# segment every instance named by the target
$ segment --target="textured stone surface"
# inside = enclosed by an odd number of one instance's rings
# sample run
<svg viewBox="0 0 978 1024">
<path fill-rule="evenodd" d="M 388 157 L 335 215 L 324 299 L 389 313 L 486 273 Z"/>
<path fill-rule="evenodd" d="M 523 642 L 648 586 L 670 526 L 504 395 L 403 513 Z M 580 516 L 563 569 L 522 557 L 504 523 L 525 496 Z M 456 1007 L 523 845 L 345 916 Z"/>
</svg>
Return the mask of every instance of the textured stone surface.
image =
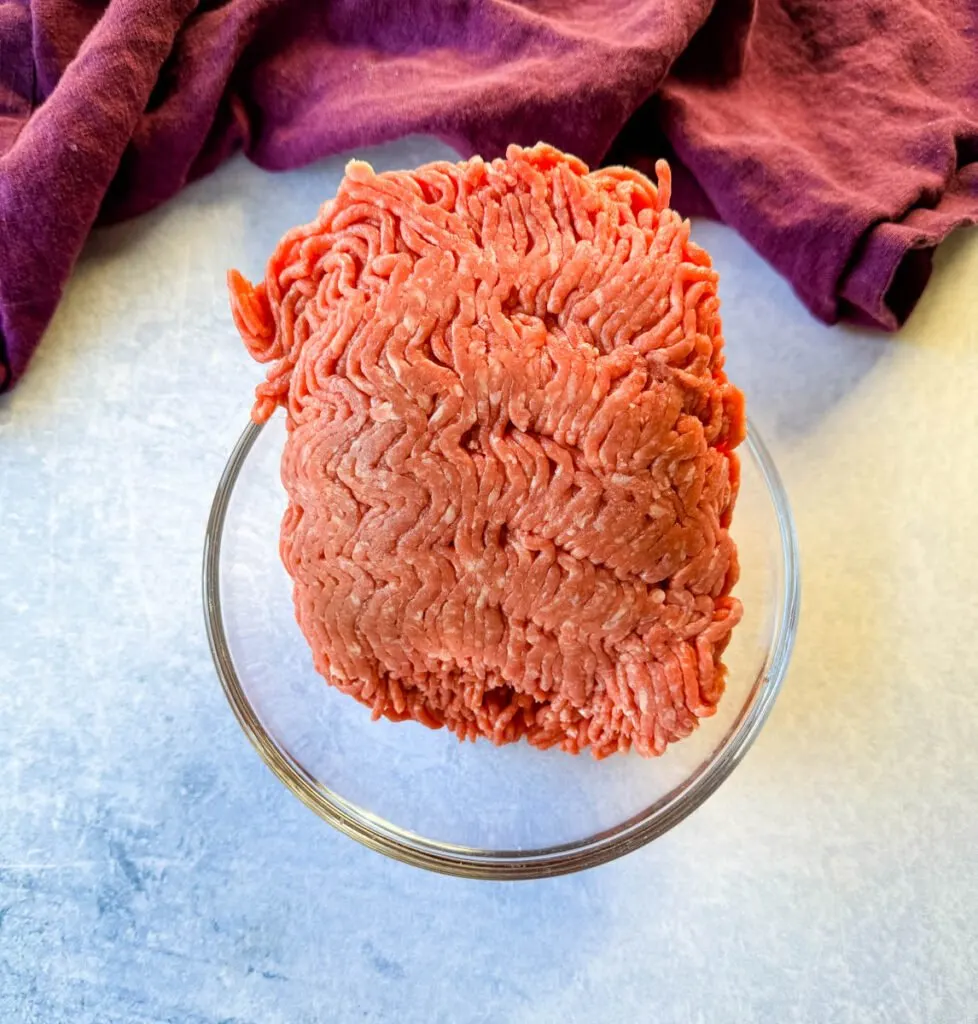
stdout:
<svg viewBox="0 0 978 1024">
<path fill-rule="evenodd" d="M 957 467 L 978 465 L 978 327 L 964 281 L 978 280 L 978 234 L 955 239 L 941 252 L 935 283 L 900 338 L 871 337 L 815 325 L 784 285 L 730 231 L 708 224 L 696 228 L 721 270 L 731 378 L 741 385 L 783 471 L 797 517 L 804 564 L 803 617 L 795 659 L 777 709 L 748 759 L 702 810 L 653 846 L 581 877 L 507 885 L 448 880 L 387 861 L 335 833 L 284 790 L 255 756 L 226 707 L 206 649 L 199 599 L 199 554 L 213 488 L 245 418 L 256 373 L 228 321 L 222 274 L 232 263 L 255 274 L 282 229 L 307 217 L 339 181 L 342 159 L 274 179 L 238 161 L 155 215 L 94 236 L 53 326 L 23 384 L 0 403 L 0 1020 L 61 1024 L 310 1024 L 321 1021 L 491 1022 L 596 1024 L 628 1022 L 966 1022 L 978 1018 L 972 951 L 978 935 L 974 626 L 977 619 L 974 480 Z M 378 167 L 416 164 L 443 151 L 414 139 L 370 156 Z"/>
</svg>

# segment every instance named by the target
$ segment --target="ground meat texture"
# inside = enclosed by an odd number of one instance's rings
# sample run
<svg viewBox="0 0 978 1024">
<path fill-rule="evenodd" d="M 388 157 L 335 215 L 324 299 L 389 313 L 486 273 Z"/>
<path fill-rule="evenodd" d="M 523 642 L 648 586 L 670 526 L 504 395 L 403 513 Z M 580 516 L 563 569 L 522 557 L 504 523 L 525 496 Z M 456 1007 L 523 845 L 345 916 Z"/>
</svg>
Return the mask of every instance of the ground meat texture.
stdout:
<svg viewBox="0 0 978 1024">
<path fill-rule="evenodd" d="M 325 680 L 384 717 L 451 729 L 457 736 L 582 751 L 659 754 L 714 712 L 725 683 L 721 654 L 742 611 L 730 592 L 739 570 L 728 528 L 739 479 L 735 448 L 744 435 L 743 399 L 724 374 L 715 272 L 706 253 L 689 240 L 690 225 L 669 208 L 669 168 L 657 165 L 658 186 L 629 168 L 595 170 L 548 146 L 509 149 L 505 159 L 430 164 L 415 171 L 377 174 L 364 162 L 351 162 L 335 199 L 324 203 L 317 219 L 282 238 L 259 285 L 229 274 L 234 319 L 252 357 L 271 365 L 252 412 L 259 423 L 283 405 L 289 426 L 281 470 L 289 501 L 281 529 L 281 557 L 293 580 L 296 618 Z"/>
</svg>

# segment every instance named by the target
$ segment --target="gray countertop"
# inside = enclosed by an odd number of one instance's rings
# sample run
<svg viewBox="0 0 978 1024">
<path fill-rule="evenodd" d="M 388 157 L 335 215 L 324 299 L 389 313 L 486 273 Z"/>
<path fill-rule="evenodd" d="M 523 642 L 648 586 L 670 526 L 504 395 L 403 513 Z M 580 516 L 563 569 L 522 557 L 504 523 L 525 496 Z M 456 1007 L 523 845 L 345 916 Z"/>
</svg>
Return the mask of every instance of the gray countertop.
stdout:
<svg viewBox="0 0 978 1024">
<path fill-rule="evenodd" d="M 933 284 L 903 333 L 889 338 L 819 325 L 741 239 L 716 224 L 695 226 L 720 268 L 730 368 L 778 462 L 794 506 L 803 561 L 803 613 L 794 661 L 772 717 L 744 764 L 700 810 L 664 838 L 618 862 L 575 876 L 528 884 L 448 880 L 386 860 L 332 831 L 283 788 L 259 760 L 234 721 L 215 677 L 202 626 L 199 582 L 202 535 L 215 484 L 245 420 L 259 370 L 247 357 L 229 322 L 223 279 L 229 265 L 257 275 L 276 238 L 334 192 L 344 161 L 338 158 L 294 174 L 271 178 L 239 159 L 156 213 L 92 237 L 47 337 L 23 382 L 0 406 L 0 1021 L 87 1024 L 311 1024 L 322 1021 L 552 1024 L 816 1022 L 968 1022 L 978 1020 L 974 951 L 978 933 L 978 660 L 975 655 L 978 499 L 978 232 L 954 238 L 940 250 Z M 378 167 L 413 165 L 446 152 L 437 143 L 409 139 L 370 155 Z"/>
</svg>

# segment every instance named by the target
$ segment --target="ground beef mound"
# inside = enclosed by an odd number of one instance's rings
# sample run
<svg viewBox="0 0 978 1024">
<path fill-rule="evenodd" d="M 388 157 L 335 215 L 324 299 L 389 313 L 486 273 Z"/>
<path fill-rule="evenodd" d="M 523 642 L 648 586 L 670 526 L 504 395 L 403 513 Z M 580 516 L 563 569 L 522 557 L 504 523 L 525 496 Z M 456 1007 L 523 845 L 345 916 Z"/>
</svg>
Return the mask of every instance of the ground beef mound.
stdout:
<svg viewBox="0 0 978 1024">
<path fill-rule="evenodd" d="M 598 758 L 626 749 L 657 756 L 714 711 L 725 682 L 720 656 L 742 611 L 730 592 L 739 571 L 728 529 L 739 477 L 734 448 L 744 436 L 743 396 L 725 379 L 715 272 L 706 253 L 689 240 L 690 225 L 669 208 L 669 169 L 658 164 L 658 187 L 632 169 L 588 167 L 549 146 L 509 149 L 505 159 L 430 164 L 415 171 L 377 174 L 364 162 L 351 162 L 335 199 L 325 203 L 316 220 L 285 235 L 257 287 L 233 271 L 229 276 L 235 322 L 253 358 L 271 365 L 252 412 L 259 423 L 284 405 L 289 426 L 281 473 L 290 500 L 281 528 L 281 556 L 293 580 L 296 618 L 325 680 L 387 718 L 449 728 L 458 736 L 592 751 Z"/>
</svg>

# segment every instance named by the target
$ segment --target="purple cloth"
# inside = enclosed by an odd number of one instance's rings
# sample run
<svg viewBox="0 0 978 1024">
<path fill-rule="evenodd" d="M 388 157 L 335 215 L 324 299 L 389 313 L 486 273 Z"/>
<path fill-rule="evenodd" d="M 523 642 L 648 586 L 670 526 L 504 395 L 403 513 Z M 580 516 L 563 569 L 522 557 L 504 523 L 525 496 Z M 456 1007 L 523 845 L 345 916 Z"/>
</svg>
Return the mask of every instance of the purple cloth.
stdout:
<svg viewBox="0 0 978 1024">
<path fill-rule="evenodd" d="M 241 147 L 263 168 L 283 169 L 413 132 L 435 134 L 467 153 L 499 154 L 509 142 L 547 141 L 590 161 L 627 161 L 646 169 L 661 154 L 676 163 L 676 206 L 685 213 L 717 215 L 734 227 L 787 278 L 816 317 L 896 328 L 909 314 L 927 281 L 933 248 L 956 226 L 978 220 L 978 2 L 971 0 L 436 0 L 235 0 L 197 4 L 186 0 L 0 0 L 0 390 L 20 377 L 59 299 L 91 225 L 152 209 Z"/>
</svg>

